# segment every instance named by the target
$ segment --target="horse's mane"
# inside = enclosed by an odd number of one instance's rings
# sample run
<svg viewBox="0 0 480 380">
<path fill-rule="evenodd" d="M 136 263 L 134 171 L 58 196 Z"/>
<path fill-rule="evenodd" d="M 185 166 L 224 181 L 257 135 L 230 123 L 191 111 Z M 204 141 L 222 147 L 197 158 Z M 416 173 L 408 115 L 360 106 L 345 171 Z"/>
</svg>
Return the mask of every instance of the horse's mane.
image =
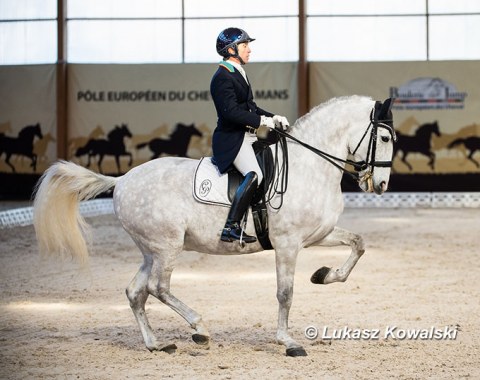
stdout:
<svg viewBox="0 0 480 380">
<path fill-rule="evenodd" d="M 107 135 L 107 138 L 110 139 L 116 137 L 116 134 L 117 136 L 120 130 L 120 127 L 119 126 L 115 126 Z"/>
<path fill-rule="evenodd" d="M 172 136 L 183 135 L 184 131 L 189 127 L 186 125 L 181 123 L 177 123 L 174 130 L 173 131 L 170 136 Z"/>
<path fill-rule="evenodd" d="M 38 123 L 34 125 L 25 126 L 27 127 L 22 128 L 18 134 L 19 139 L 20 138 L 28 136 L 32 133 L 33 130 L 41 128 L 40 127 L 40 125 Z"/>
<path fill-rule="evenodd" d="M 299 118 L 295 123 L 291 129 L 299 129 L 306 125 L 309 125 L 315 119 L 321 122 L 327 122 L 333 118 L 340 116 L 342 116 L 337 113 L 332 113 L 327 116 L 324 115 L 329 112 L 330 112 L 330 108 L 334 106 L 340 105 L 343 103 L 352 103 L 349 110 L 354 108 L 355 104 L 361 104 L 365 102 L 372 102 L 373 100 L 371 97 L 358 95 L 352 95 L 346 96 L 335 97 L 328 100 L 314 107 L 307 113 Z"/>
<path fill-rule="evenodd" d="M 430 134 L 432 128 L 438 128 L 438 122 L 436 121 L 433 122 L 425 123 L 420 126 L 416 131 L 415 135 L 422 134 Z"/>
<path fill-rule="evenodd" d="M 372 101 L 372 98 L 365 96 L 353 95 L 345 96 L 335 97 L 328 100 L 314 107 L 307 113 L 298 119 L 298 121 L 305 121 L 315 116 L 319 113 L 325 111 L 325 109 L 329 108 L 334 105 L 349 102 L 349 103 L 357 101 L 358 103 L 362 102 L 366 100 Z"/>
</svg>

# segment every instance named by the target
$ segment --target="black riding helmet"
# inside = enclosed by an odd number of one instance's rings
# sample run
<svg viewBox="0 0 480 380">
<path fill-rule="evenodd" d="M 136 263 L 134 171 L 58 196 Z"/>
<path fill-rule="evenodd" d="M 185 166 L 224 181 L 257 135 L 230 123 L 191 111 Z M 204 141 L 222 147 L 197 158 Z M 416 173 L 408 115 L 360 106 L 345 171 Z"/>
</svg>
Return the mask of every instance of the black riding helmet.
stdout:
<svg viewBox="0 0 480 380">
<path fill-rule="evenodd" d="M 232 27 L 226 29 L 221 32 L 217 38 L 216 47 L 217 53 L 222 56 L 223 56 L 225 60 L 231 57 L 239 58 L 243 65 L 244 63 L 238 55 L 238 50 L 237 45 L 244 42 L 250 42 L 256 40 L 250 37 L 247 32 L 239 28 Z M 229 53 L 228 50 L 230 47 L 234 49 L 234 54 Z"/>
</svg>

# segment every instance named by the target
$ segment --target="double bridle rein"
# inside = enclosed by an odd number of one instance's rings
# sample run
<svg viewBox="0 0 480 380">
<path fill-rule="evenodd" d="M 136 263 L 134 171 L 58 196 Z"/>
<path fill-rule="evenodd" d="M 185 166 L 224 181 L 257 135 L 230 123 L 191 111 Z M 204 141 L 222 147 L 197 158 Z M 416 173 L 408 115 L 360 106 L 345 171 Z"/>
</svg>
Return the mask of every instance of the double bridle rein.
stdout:
<svg viewBox="0 0 480 380">
<path fill-rule="evenodd" d="M 353 155 L 356 153 L 370 130 L 370 134 L 366 159 L 361 161 L 345 160 L 334 156 L 310 145 L 296 138 L 284 131 L 280 130 L 275 130 L 283 139 L 287 138 L 296 142 L 324 159 L 360 183 L 367 182 L 369 191 L 372 189 L 372 178 L 375 167 L 392 167 L 392 160 L 386 161 L 376 161 L 376 141 L 378 137 L 378 128 L 384 128 L 389 131 L 394 142 L 397 140 L 396 134 L 393 125 L 393 119 L 377 119 L 382 103 L 377 101 L 370 114 L 370 122 L 352 154 Z M 354 168 L 355 172 L 350 171 L 340 164 L 341 163 L 350 165 Z M 280 192 L 284 193 L 287 189 L 285 188 Z M 360 172 L 364 172 L 360 177 Z M 286 147 L 285 143 L 281 144 Z"/>
</svg>

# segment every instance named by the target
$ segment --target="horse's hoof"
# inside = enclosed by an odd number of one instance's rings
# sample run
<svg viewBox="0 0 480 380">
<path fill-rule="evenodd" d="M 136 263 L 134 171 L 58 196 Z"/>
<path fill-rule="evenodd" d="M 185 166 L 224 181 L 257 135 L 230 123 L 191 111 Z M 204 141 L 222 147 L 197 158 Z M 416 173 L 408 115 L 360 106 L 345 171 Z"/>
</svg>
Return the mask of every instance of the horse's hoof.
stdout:
<svg viewBox="0 0 480 380">
<path fill-rule="evenodd" d="M 209 344 L 210 340 L 209 336 L 198 334 L 193 334 L 192 337 L 193 340 L 196 344 L 205 346 Z"/>
<path fill-rule="evenodd" d="M 169 354 L 172 354 L 176 352 L 177 346 L 176 345 L 172 343 L 173 344 L 168 344 L 165 346 L 160 348 L 159 351 L 161 351 L 165 352 Z"/>
<path fill-rule="evenodd" d="M 288 348 L 286 351 L 286 356 L 295 357 L 303 356 L 307 356 L 307 354 L 303 347 L 295 347 L 293 348 Z"/>
<path fill-rule="evenodd" d="M 161 351 L 171 354 L 175 353 L 177 347 L 174 343 L 170 343 L 163 346 L 158 346 L 156 345 L 152 347 L 147 346 L 147 349 L 151 352 L 157 351 Z"/>
<path fill-rule="evenodd" d="M 332 268 L 324 267 L 323 267 L 319 269 L 311 276 L 311 282 L 315 284 L 325 284 L 325 279 L 328 274 Z"/>
</svg>

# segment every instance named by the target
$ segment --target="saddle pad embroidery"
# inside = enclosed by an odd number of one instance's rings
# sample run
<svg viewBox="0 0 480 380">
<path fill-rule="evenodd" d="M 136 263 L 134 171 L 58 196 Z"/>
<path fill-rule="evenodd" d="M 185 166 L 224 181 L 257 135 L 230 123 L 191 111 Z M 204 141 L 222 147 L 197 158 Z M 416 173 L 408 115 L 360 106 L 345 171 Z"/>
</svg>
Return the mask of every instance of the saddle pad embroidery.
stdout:
<svg viewBox="0 0 480 380">
<path fill-rule="evenodd" d="M 202 203 L 217 205 L 228 207 L 230 207 L 231 203 L 228 197 L 228 174 L 220 174 L 216 165 L 212 164 L 211 157 L 203 157 L 200 161 L 195 172 L 193 184 L 193 195 L 196 200 Z"/>
</svg>

